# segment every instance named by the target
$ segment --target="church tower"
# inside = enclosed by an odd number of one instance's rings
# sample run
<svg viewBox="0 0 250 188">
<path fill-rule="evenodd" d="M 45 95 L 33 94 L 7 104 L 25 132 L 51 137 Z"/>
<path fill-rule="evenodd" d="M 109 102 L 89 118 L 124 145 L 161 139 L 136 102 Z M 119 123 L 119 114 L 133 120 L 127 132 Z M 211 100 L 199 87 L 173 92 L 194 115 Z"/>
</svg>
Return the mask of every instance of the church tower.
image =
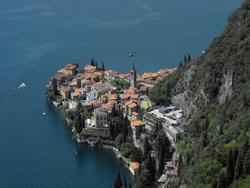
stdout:
<svg viewBox="0 0 250 188">
<path fill-rule="evenodd" d="M 136 87 L 136 71 L 134 67 L 134 63 L 132 66 L 132 70 L 130 72 L 130 87 Z"/>
</svg>

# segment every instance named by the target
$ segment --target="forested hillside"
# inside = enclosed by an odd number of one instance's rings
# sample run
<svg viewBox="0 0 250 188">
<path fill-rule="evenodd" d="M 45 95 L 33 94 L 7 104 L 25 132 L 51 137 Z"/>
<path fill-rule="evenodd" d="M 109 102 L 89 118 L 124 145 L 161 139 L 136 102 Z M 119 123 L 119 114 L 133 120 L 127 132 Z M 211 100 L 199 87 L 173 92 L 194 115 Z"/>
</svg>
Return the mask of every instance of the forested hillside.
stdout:
<svg viewBox="0 0 250 188">
<path fill-rule="evenodd" d="M 250 183 L 250 147 L 249 143 L 250 139 L 250 0 L 247 0 L 229 17 L 227 26 L 220 36 L 216 37 L 206 51 L 200 56 L 183 64 L 179 64 L 177 71 L 167 77 L 152 88 L 149 94 L 151 100 L 158 104 L 166 104 L 172 102 L 177 106 L 184 110 L 183 126 L 185 130 L 178 144 L 178 152 L 182 153 L 184 163 L 180 166 L 181 170 L 179 180 L 174 184 L 178 186 L 185 184 L 189 187 L 249 187 Z"/>
</svg>

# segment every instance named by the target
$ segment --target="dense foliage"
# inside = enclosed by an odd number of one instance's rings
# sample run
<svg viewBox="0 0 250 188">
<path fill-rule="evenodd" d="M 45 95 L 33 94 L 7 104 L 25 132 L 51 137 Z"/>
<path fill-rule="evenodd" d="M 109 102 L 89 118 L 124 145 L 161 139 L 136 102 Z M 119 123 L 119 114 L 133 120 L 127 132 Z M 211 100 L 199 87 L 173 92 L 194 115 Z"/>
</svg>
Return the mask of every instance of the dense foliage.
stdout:
<svg viewBox="0 0 250 188">
<path fill-rule="evenodd" d="M 185 130 L 178 144 L 178 150 L 183 154 L 183 165 L 180 173 L 179 180 L 175 185 L 176 187 L 186 183 L 190 187 L 246 187 L 249 182 L 249 173 L 250 164 L 249 160 L 250 124 L 250 24 L 250 1 L 246 0 L 239 9 L 232 14 L 229 19 L 228 24 L 220 36 L 216 37 L 205 53 L 191 61 L 179 66 L 177 71 L 167 77 L 150 90 L 149 97 L 158 104 L 169 103 L 174 95 L 185 92 L 190 92 L 185 100 L 190 101 L 198 108 L 192 115 L 192 120 L 184 126 Z M 202 89 L 204 93 L 203 97 L 196 99 L 193 96 Z M 185 75 L 192 70 L 195 73 L 185 82 Z M 226 92 L 225 86 L 231 92 Z"/>
</svg>

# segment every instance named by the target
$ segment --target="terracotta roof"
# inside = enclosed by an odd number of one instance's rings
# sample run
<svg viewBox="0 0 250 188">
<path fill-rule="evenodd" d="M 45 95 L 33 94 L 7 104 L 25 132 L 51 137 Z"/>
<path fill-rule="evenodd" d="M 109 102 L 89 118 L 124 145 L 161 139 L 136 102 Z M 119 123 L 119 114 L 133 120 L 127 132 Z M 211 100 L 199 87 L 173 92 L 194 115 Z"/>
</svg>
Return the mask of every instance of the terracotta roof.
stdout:
<svg viewBox="0 0 250 188">
<path fill-rule="evenodd" d="M 98 76 L 102 76 L 104 74 L 101 72 L 94 72 L 94 74 Z"/>
<path fill-rule="evenodd" d="M 108 100 L 117 100 L 118 96 L 117 94 L 109 94 L 106 96 L 110 99 Z"/>
<path fill-rule="evenodd" d="M 126 106 L 127 106 L 133 103 L 130 101 L 127 102 L 123 104 Z"/>
<path fill-rule="evenodd" d="M 65 68 L 63 68 L 61 69 L 56 72 L 64 74 L 66 72 Z"/>
<path fill-rule="evenodd" d="M 106 109 L 108 111 L 112 111 L 113 104 L 109 103 L 105 104 L 102 104 L 100 108 L 102 109 Z"/>
<path fill-rule="evenodd" d="M 77 80 L 72 80 L 69 85 L 77 85 Z"/>
<path fill-rule="evenodd" d="M 134 169 L 134 170 L 139 168 L 140 164 L 137 162 L 133 162 L 129 163 L 132 169 Z"/>
<path fill-rule="evenodd" d="M 132 112 L 132 115 L 136 116 L 140 114 L 136 112 Z"/>
<path fill-rule="evenodd" d="M 133 108 L 138 106 L 134 103 L 131 104 L 127 106 L 130 108 Z"/>
<path fill-rule="evenodd" d="M 177 171 L 175 170 L 170 170 L 172 171 L 167 171 L 166 174 L 168 175 L 172 175 L 177 176 Z"/>
<path fill-rule="evenodd" d="M 72 96 L 78 96 L 82 94 L 83 94 L 82 89 L 76 89 L 75 92 L 71 93 Z"/>
<path fill-rule="evenodd" d="M 147 91 L 148 89 L 149 88 L 145 86 L 141 86 L 140 89 L 140 91 Z"/>
<path fill-rule="evenodd" d="M 69 90 L 68 89 L 64 87 L 61 87 L 60 90 L 65 93 Z"/>
<path fill-rule="evenodd" d="M 91 101 L 90 103 L 85 103 L 85 106 L 92 106 L 92 105 Z"/>
<path fill-rule="evenodd" d="M 131 94 L 136 94 L 137 90 L 138 89 L 134 87 L 130 87 L 126 92 L 126 94 L 133 95 Z"/>
<path fill-rule="evenodd" d="M 130 75 L 129 73 L 126 74 L 120 74 L 117 76 L 121 79 L 124 79 L 131 76 Z"/>
<path fill-rule="evenodd" d="M 76 65 L 68 64 L 65 66 L 65 69 L 71 70 L 76 69 L 77 66 Z"/>
<path fill-rule="evenodd" d="M 138 99 L 139 97 L 139 95 L 137 94 L 135 94 L 130 96 L 132 97 L 130 98 L 134 99 Z"/>
<path fill-rule="evenodd" d="M 129 97 L 129 96 L 125 94 L 125 95 L 122 96 L 121 99 L 128 99 Z"/>
<path fill-rule="evenodd" d="M 142 126 L 146 124 L 146 123 L 140 120 L 134 120 L 136 121 L 131 121 L 132 125 L 135 126 Z"/>
</svg>

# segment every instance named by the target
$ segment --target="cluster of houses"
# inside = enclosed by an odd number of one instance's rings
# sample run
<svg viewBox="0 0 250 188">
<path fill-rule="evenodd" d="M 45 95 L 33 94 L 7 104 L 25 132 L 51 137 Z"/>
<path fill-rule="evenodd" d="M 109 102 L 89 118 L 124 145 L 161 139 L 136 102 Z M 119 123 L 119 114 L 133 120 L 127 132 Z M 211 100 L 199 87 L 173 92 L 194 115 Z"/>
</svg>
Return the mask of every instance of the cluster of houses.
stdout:
<svg viewBox="0 0 250 188">
<path fill-rule="evenodd" d="M 112 112 L 112 108 L 114 107 L 122 109 L 123 115 L 127 117 L 130 121 L 133 132 L 133 136 L 135 139 L 139 138 L 144 131 L 147 123 L 141 119 L 138 111 L 139 109 L 141 99 L 147 95 L 150 88 L 148 85 L 153 84 L 162 79 L 168 74 L 172 73 L 174 69 L 162 69 L 156 73 L 145 73 L 141 75 L 137 75 L 133 64 L 131 72 L 123 75 L 111 70 L 106 71 L 99 69 L 95 66 L 88 65 L 84 67 L 84 71 L 77 71 L 78 65 L 76 64 L 67 64 L 65 67 L 57 71 L 57 74 L 49 79 L 50 86 L 53 86 L 53 82 L 57 82 L 57 88 L 62 99 L 63 104 L 70 110 L 76 110 L 79 101 L 88 109 L 94 111 L 92 120 L 87 120 L 89 126 L 93 126 L 95 128 L 103 128 L 108 127 L 108 115 Z M 130 87 L 126 87 L 119 91 L 112 84 L 112 80 L 119 79 L 130 82 Z M 133 174 L 135 175 L 140 163 L 131 163 L 130 167 Z"/>
</svg>

